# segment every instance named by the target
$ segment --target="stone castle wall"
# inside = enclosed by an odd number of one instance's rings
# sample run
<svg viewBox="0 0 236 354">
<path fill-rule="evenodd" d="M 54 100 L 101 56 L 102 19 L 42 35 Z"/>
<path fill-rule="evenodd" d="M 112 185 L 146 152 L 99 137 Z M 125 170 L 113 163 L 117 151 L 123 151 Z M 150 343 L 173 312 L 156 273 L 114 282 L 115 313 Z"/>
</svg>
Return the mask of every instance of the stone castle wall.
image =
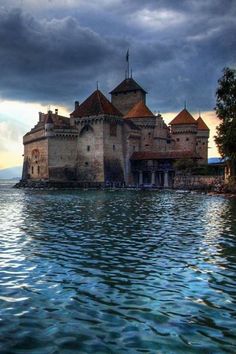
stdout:
<svg viewBox="0 0 236 354">
<path fill-rule="evenodd" d="M 123 136 L 122 121 L 121 119 L 116 121 L 111 118 L 111 119 L 105 121 L 103 126 L 104 130 L 104 171 L 105 175 L 104 177 L 106 183 L 114 183 L 118 182 L 122 183 L 124 180 L 124 153 L 122 137 Z"/>
<path fill-rule="evenodd" d="M 85 120 L 80 120 L 78 126 L 79 132 L 77 148 L 78 155 L 77 156 L 77 178 L 79 182 L 104 183 L 104 158 L 103 141 L 104 137 L 103 126 L 103 118 L 97 119 L 93 119 L 92 118 Z"/>
<path fill-rule="evenodd" d="M 54 136 L 48 139 L 49 159 L 48 166 L 49 164 L 49 174 L 52 179 L 56 181 L 72 179 L 76 179 L 76 168 L 77 146 L 77 141 L 76 137 L 70 137 L 60 135 L 62 136 Z"/>
<path fill-rule="evenodd" d="M 178 175 L 174 177 L 174 181 L 173 188 L 178 189 L 193 189 L 193 190 L 197 189 L 202 190 L 207 189 L 216 189 L 221 187 L 224 183 L 224 177 L 222 176 L 188 176 Z"/>
<path fill-rule="evenodd" d="M 23 178 L 40 179 L 48 179 L 49 176 L 48 171 L 48 141 L 44 138 L 39 140 L 35 140 L 31 142 L 28 135 L 27 137 L 28 144 L 27 142 L 24 146 L 24 159 L 23 174 L 24 174 Z M 33 133 L 30 138 L 36 138 Z"/>
<path fill-rule="evenodd" d="M 177 126 L 179 125 L 172 127 L 172 136 L 175 141 L 175 149 L 178 150 L 189 151 L 196 152 L 196 140 L 197 128 L 196 126 L 188 125 Z"/>
</svg>

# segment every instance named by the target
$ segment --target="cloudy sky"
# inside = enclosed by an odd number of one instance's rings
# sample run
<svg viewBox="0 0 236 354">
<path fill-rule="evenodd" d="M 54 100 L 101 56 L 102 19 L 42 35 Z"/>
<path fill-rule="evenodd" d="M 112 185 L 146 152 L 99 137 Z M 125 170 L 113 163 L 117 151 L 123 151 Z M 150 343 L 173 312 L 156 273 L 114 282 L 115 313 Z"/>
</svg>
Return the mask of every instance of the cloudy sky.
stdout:
<svg viewBox="0 0 236 354">
<path fill-rule="evenodd" d="M 0 87 L 0 168 L 21 164 L 22 144 L 22 135 L 37 122 L 38 111 L 46 111 L 49 105 L 65 114 L 72 111 L 74 100 L 83 101 L 96 87 L 96 82 L 99 81 L 99 88 L 109 97 L 108 92 L 112 89 L 125 77 L 125 55 L 128 47 L 130 51 L 130 59 L 134 77 L 148 93 L 148 105 L 154 111 L 161 111 L 167 122 L 182 109 L 186 99 L 188 110 L 197 118 L 199 110 L 212 130 L 212 137 L 217 120 L 214 114 L 215 92 L 218 80 L 225 66 L 235 66 L 236 50 L 236 0 L 68 0 L 0 0 L 0 66 L 1 70 Z M 211 140 L 209 154 L 216 157 L 217 153 Z"/>
</svg>

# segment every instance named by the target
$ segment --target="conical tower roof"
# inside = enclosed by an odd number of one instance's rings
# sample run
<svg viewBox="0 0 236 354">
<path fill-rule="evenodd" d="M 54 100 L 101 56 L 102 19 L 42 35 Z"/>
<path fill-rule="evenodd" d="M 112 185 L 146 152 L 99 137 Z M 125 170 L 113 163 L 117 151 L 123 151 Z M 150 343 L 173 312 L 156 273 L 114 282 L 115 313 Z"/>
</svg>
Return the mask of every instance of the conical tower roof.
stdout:
<svg viewBox="0 0 236 354">
<path fill-rule="evenodd" d="M 154 117 L 154 115 L 149 109 L 143 101 L 139 101 L 138 103 L 134 105 L 131 109 L 126 115 L 124 118 L 127 119 L 139 118 L 148 117 Z"/>
<path fill-rule="evenodd" d="M 205 130 L 209 131 L 209 129 L 205 122 L 204 121 L 200 115 L 199 118 L 197 120 L 197 126 L 198 130 Z"/>
<path fill-rule="evenodd" d="M 100 90 L 96 90 L 80 105 L 70 114 L 75 118 L 79 117 L 92 116 L 100 115 L 104 115 L 104 114 L 108 115 L 123 116 L 102 93 Z"/>
<path fill-rule="evenodd" d="M 170 125 L 179 125 L 184 124 L 182 125 L 191 124 L 197 124 L 196 120 L 193 117 L 188 111 L 185 107 L 171 122 L 170 121 Z"/>
<path fill-rule="evenodd" d="M 144 93 L 148 93 L 132 78 L 127 78 L 124 80 L 116 87 L 109 93 L 112 94 L 128 92 L 137 91 L 139 90 L 143 92 Z"/>
</svg>

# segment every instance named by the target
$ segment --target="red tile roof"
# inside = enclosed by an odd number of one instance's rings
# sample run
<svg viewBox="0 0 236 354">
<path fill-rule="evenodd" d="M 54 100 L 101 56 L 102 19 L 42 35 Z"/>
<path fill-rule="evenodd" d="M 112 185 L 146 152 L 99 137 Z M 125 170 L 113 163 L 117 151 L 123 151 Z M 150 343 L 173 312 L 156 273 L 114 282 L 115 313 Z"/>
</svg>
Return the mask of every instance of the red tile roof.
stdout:
<svg viewBox="0 0 236 354">
<path fill-rule="evenodd" d="M 197 124 L 196 120 L 193 117 L 187 110 L 188 109 L 183 109 L 170 123 L 170 125 L 190 124 Z"/>
<path fill-rule="evenodd" d="M 79 117 L 94 116 L 100 115 L 104 115 L 104 114 L 108 115 L 123 116 L 102 93 L 100 90 L 96 90 L 80 105 L 70 114 L 75 118 Z"/>
<path fill-rule="evenodd" d="M 138 91 L 138 90 L 143 92 L 144 93 L 148 93 L 132 78 L 127 78 L 124 80 L 116 87 L 110 92 L 110 94 L 121 93 L 134 91 Z"/>
<path fill-rule="evenodd" d="M 139 101 L 138 103 L 134 105 L 131 109 L 126 115 L 124 118 L 129 119 L 137 118 L 150 117 L 154 117 L 153 113 L 152 113 L 143 101 Z"/>
<path fill-rule="evenodd" d="M 161 152 L 141 151 L 139 152 L 134 152 L 132 155 L 130 159 L 133 160 L 151 160 L 168 159 L 172 159 L 191 158 L 201 158 L 197 154 L 190 151 L 177 151 Z"/>
<path fill-rule="evenodd" d="M 200 115 L 199 118 L 197 120 L 197 126 L 198 130 L 205 130 L 209 131 L 209 128 L 208 127 L 201 117 Z"/>
</svg>

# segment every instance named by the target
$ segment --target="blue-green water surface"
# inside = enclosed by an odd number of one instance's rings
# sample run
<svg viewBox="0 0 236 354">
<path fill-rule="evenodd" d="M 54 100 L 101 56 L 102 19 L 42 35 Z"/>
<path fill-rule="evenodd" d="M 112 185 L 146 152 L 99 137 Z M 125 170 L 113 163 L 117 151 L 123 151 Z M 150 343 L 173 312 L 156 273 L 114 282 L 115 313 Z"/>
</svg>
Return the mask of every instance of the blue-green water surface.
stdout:
<svg viewBox="0 0 236 354">
<path fill-rule="evenodd" d="M 12 189 L 9 183 L 0 183 L 0 353 L 44 354 L 55 353 L 92 353 L 96 354 L 119 353 L 236 353 L 236 200 L 219 197 L 171 192 L 139 191 L 41 191 Z"/>
</svg>

